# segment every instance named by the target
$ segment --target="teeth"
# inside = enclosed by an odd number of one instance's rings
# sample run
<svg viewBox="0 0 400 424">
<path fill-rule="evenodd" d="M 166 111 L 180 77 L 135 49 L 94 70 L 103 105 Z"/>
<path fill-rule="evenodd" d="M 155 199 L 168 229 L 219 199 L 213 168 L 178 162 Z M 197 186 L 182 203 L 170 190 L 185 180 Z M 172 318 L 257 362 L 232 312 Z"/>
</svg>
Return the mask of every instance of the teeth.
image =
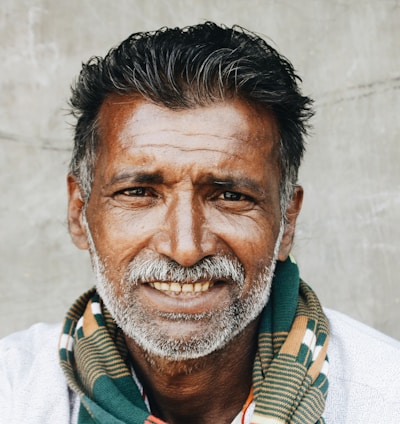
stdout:
<svg viewBox="0 0 400 424">
<path fill-rule="evenodd" d="M 213 286 L 213 283 L 209 281 L 205 282 L 198 282 L 193 284 L 187 283 L 181 283 L 175 282 L 169 283 L 165 282 L 161 282 L 156 281 L 148 284 L 153 288 L 160 291 L 171 292 L 176 294 L 183 293 L 198 293 L 206 291 Z"/>
<path fill-rule="evenodd" d="M 193 292 L 194 288 L 195 287 L 191 284 L 185 284 L 181 286 L 181 289 L 182 293 L 186 293 Z"/>
<path fill-rule="evenodd" d="M 173 292 L 177 293 L 181 292 L 181 284 L 177 283 L 173 282 L 175 283 L 170 283 L 170 288 L 169 290 Z"/>
<path fill-rule="evenodd" d="M 168 291 L 169 289 L 169 284 L 164 282 L 162 283 L 158 283 L 160 286 L 161 287 L 157 289 L 159 290 Z"/>
</svg>

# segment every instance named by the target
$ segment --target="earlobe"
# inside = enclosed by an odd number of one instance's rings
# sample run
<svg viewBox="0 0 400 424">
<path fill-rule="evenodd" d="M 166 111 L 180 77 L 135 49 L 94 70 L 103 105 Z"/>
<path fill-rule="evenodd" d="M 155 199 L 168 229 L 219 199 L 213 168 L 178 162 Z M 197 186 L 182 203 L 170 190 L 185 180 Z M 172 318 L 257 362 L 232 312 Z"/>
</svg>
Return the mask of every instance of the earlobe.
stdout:
<svg viewBox="0 0 400 424">
<path fill-rule="evenodd" d="M 84 201 L 83 201 L 80 187 L 76 179 L 73 175 L 69 174 L 67 178 L 68 190 L 68 224 L 69 230 L 72 240 L 77 247 L 82 250 L 88 249 L 88 244 L 86 232 L 85 228 L 83 224 L 83 219 Z"/>
<path fill-rule="evenodd" d="M 300 186 L 295 186 L 293 194 L 291 201 L 290 201 L 286 211 L 286 221 L 283 235 L 279 250 L 278 260 L 282 261 L 286 260 L 290 253 L 292 248 L 294 237 L 295 231 L 296 221 L 301 209 L 303 198 L 303 188 Z"/>
</svg>

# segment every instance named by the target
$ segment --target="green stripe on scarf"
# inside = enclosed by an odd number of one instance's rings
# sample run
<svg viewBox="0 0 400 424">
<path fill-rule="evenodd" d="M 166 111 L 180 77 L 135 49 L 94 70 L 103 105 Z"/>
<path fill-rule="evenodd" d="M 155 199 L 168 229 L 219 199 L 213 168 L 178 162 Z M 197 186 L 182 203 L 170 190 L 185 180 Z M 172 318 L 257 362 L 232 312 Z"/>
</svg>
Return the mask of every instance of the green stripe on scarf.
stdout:
<svg viewBox="0 0 400 424">
<path fill-rule="evenodd" d="M 254 395 L 256 403 L 255 416 L 274 418 L 276 423 L 323 423 L 321 416 L 324 409 L 328 385 L 327 376 L 320 372 L 325 363 L 329 331 L 327 319 L 315 294 L 306 284 L 299 279 L 298 266 L 290 258 L 283 263 L 278 261 L 272 288 L 271 298 L 263 312 L 259 334 L 259 347 L 254 365 L 253 377 Z M 318 358 L 320 364 L 317 375 L 313 376 L 308 372 L 314 363 L 313 358 L 313 352 L 323 346 L 324 348 Z M 310 347 L 303 340 L 308 337 L 314 341 Z M 258 423 L 269 422 L 257 417 L 253 422 Z M 300 324 L 299 328 L 293 324 Z"/>
<path fill-rule="evenodd" d="M 328 387 L 326 351 L 329 338 L 328 323 L 316 295 L 300 278 L 297 265 L 289 258 L 284 262 L 277 262 L 273 283 L 271 297 L 261 316 L 258 340 L 258 347 L 253 370 L 253 385 L 255 408 L 252 424 L 300 423 L 305 424 L 324 423 L 322 416 Z M 81 400 L 78 423 L 83 424 L 155 424 L 163 423 L 148 411 L 137 386 L 132 377 L 128 361 L 128 354 L 123 335 L 101 303 L 96 291 L 92 289 L 80 297 L 68 312 L 60 339 L 60 361 L 70 388 L 78 394 Z"/>
</svg>

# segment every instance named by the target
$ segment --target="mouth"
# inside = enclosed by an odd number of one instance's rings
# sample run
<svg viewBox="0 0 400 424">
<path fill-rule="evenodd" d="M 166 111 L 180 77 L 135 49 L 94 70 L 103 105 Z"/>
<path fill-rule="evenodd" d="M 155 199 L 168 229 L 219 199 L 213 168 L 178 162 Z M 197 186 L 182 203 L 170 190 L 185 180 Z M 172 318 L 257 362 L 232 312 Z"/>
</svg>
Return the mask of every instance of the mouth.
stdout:
<svg viewBox="0 0 400 424">
<path fill-rule="evenodd" d="M 203 314 L 213 310 L 224 308 L 231 298 L 231 288 L 232 284 L 230 280 L 220 279 L 204 279 L 191 281 L 189 280 L 179 282 L 169 280 L 165 281 L 149 281 L 141 283 L 140 298 L 143 305 L 147 305 L 148 309 L 160 313 L 188 314 L 190 315 Z"/>
<path fill-rule="evenodd" d="M 217 281 L 206 281 L 191 283 L 168 282 L 154 281 L 147 284 L 154 289 L 169 295 L 194 294 L 203 293 L 209 291 L 214 285 L 218 283 Z"/>
</svg>

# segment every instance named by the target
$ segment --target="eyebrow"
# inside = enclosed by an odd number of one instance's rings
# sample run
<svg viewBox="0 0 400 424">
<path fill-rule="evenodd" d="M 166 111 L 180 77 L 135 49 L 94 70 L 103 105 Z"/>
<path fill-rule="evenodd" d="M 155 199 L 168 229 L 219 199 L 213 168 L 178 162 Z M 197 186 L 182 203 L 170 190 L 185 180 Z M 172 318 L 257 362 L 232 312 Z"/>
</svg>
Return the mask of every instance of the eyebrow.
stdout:
<svg viewBox="0 0 400 424">
<path fill-rule="evenodd" d="M 206 182 L 209 184 L 221 186 L 225 188 L 234 190 L 235 189 L 243 188 L 247 188 L 252 191 L 256 192 L 260 195 L 265 195 L 265 190 L 255 181 L 249 178 L 242 176 L 236 177 L 218 178 L 209 174 L 206 178 Z"/>
<path fill-rule="evenodd" d="M 134 172 L 123 172 L 119 173 L 112 178 L 108 186 L 124 181 L 128 181 L 134 183 L 163 184 L 164 180 L 162 173 L 158 172 L 148 172 L 136 171 L 138 172 L 132 171 Z"/>
</svg>

